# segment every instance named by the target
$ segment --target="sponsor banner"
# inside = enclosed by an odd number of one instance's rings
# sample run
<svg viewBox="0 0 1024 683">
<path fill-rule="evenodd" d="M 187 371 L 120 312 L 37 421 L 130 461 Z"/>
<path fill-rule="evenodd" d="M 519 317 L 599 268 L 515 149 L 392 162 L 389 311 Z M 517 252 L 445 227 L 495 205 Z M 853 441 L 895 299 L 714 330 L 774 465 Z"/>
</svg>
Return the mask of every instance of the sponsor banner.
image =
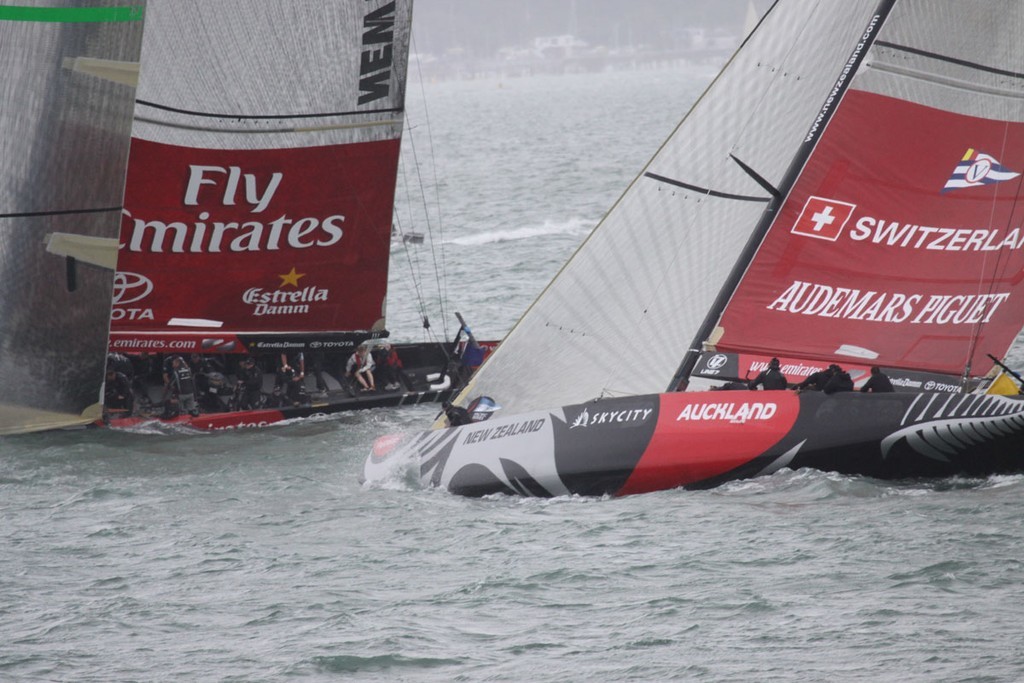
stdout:
<svg viewBox="0 0 1024 683">
<path fill-rule="evenodd" d="M 704 352 L 700 358 L 692 375 L 725 381 L 751 381 L 767 368 L 772 356 L 743 353 Z M 830 363 L 836 363 L 849 373 L 854 382 L 855 389 L 859 389 L 868 379 L 873 363 L 861 361 L 851 362 L 845 359 L 836 359 L 825 361 L 808 360 L 784 356 L 774 356 L 780 360 L 780 370 L 791 385 L 799 384 L 812 374 L 825 369 Z M 957 393 L 961 391 L 959 377 L 940 374 L 896 368 L 880 367 L 898 391 L 919 391 Z M 971 380 L 966 389 L 971 390 L 977 386 L 977 380 Z"/>
<path fill-rule="evenodd" d="M 249 353 L 246 344 L 238 337 L 231 334 L 221 335 L 176 333 L 140 334 L 111 332 L 108 347 L 111 352 L 129 354 L 146 352 L 156 353 L 241 354 Z"/>
<path fill-rule="evenodd" d="M 349 333 L 304 335 L 279 335 L 272 338 L 255 338 L 248 335 L 241 335 L 247 346 L 254 351 L 288 351 L 292 350 L 325 351 L 351 351 L 360 343 L 370 340 L 387 338 L 389 332 L 382 330 L 377 332 L 357 331 Z"/>
<path fill-rule="evenodd" d="M 825 369 L 831 361 L 819 361 L 799 359 L 780 355 L 772 356 L 716 352 L 703 352 L 692 374 L 696 376 L 727 381 L 743 381 L 748 382 L 754 380 L 760 372 L 766 369 L 771 358 L 776 357 L 780 360 L 781 370 L 790 383 L 798 383 L 815 372 Z M 843 365 L 851 374 L 859 369 Z"/>
<path fill-rule="evenodd" d="M 1002 355 L 1020 330 L 1024 314 L 1024 213 L 1017 200 L 1024 163 L 1024 124 L 969 117 L 851 89 L 823 135 L 721 319 L 724 334 L 716 344 L 719 349 L 767 354 L 782 351 L 804 358 L 831 359 L 857 355 L 883 367 L 906 367 L 958 376 L 968 361 L 974 375 L 986 374 L 992 364 L 985 354 Z"/>
<path fill-rule="evenodd" d="M 370 330 L 381 320 L 386 291 L 392 209 L 399 143 L 394 140 L 309 148 L 257 150 L 219 150 L 187 148 L 132 139 L 111 325 L 115 332 L 160 332 L 180 326 L 200 326 L 230 331 L 262 332 Z"/>
<path fill-rule="evenodd" d="M 356 331 L 358 332 L 334 334 L 314 333 L 306 336 L 292 335 L 265 337 L 244 334 L 188 333 L 156 333 L 112 332 L 109 341 L 109 349 L 116 352 L 129 353 L 147 352 L 162 353 L 241 354 L 278 351 L 285 352 L 297 351 L 350 352 L 360 343 L 373 339 L 387 338 L 387 331 L 374 332 Z"/>
</svg>

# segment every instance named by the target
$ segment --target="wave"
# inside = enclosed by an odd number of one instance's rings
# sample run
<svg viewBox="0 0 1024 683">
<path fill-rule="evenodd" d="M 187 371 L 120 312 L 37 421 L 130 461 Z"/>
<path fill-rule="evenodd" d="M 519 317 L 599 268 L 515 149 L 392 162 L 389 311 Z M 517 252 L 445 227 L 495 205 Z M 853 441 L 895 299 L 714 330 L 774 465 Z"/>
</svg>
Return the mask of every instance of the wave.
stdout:
<svg viewBox="0 0 1024 683">
<path fill-rule="evenodd" d="M 577 235 L 589 231 L 593 226 L 593 222 L 587 219 L 579 218 L 573 218 L 563 222 L 545 221 L 541 226 L 524 227 L 512 229 L 496 230 L 446 240 L 445 243 L 461 246 L 476 246 L 497 243 L 524 240 L 553 235 Z"/>
</svg>

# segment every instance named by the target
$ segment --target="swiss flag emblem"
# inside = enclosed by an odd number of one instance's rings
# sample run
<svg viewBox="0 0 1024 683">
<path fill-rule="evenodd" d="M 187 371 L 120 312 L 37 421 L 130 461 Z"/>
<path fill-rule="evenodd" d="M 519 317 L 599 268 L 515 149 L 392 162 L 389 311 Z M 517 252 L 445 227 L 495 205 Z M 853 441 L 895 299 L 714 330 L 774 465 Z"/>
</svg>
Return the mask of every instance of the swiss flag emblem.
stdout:
<svg viewBox="0 0 1024 683">
<path fill-rule="evenodd" d="M 793 233 L 833 241 L 837 240 L 857 205 L 814 196 L 808 198 L 791 232 Z"/>
</svg>

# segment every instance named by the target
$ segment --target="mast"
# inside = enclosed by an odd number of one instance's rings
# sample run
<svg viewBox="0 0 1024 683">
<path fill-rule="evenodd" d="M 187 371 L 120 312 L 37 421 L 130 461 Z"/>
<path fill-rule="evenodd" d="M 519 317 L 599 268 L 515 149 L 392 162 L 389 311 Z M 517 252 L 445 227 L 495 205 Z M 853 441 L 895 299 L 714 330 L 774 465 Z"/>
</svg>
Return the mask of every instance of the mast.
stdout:
<svg viewBox="0 0 1024 683">
<path fill-rule="evenodd" d="M 773 223 L 779 210 L 795 184 L 827 125 L 838 108 L 844 95 L 897 0 L 882 0 L 879 4 L 849 56 L 811 126 L 806 137 L 797 150 L 778 188 L 771 192 L 772 198 L 742 251 L 691 344 L 685 353 L 679 367 L 666 390 L 675 392 L 687 380 L 701 355 L 704 342 L 710 338 L 722 314 Z M 732 158 L 760 184 L 764 185 L 761 178 L 748 168 L 739 159 Z"/>
</svg>

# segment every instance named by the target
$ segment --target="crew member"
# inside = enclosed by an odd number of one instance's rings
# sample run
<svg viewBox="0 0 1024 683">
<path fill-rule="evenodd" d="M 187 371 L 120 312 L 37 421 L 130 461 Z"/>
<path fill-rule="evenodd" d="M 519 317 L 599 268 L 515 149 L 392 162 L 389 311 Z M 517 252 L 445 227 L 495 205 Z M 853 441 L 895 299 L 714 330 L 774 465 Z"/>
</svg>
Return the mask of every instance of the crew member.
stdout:
<svg viewBox="0 0 1024 683">
<path fill-rule="evenodd" d="M 277 387 L 291 405 L 297 406 L 301 405 L 305 376 L 305 367 L 304 356 L 302 352 L 298 352 L 290 359 L 287 353 L 281 353 L 281 366 L 277 375 Z"/>
<path fill-rule="evenodd" d="M 888 376 L 879 369 L 876 365 L 870 368 L 870 377 L 860 389 L 861 392 L 869 393 L 889 393 L 894 392 L 894 388 Z"/>
<path fill-rule="evenodd" d="M 113 367 L 107 367 L 106 376 L 104 387 L 104 407 L 109 411 L 115 411 L 123 415 L 130 415 L 133 407 L 133 395 L 131 382 L 125 374 L 118 371 Z"/>
<path fill-rule="evenodd" d="M 834 364 L 829 366 L 831 374 L 823 389 L 824 394 L 830 394 L 847 391 L 853 391 L 854 385 L 851 376 L 838 365 Z"/>
<path fill-rule="evenodd" d="M 176 406 L 178 411 L 186 411 L 193 416 L 197 416 L 199 412 L 195 396 L 195 383 L 190 367 L 181 356 L 172 356 L 170 366 L 165 371 L 166 392 L 169 396 L 172 406 Z"/>
<path fill-rule="evenodd" d="M 239 403 L 239 408 L 243 410 L 254 410 L 261 407 L 261 397 L 263 381 L 263 373 L 256 365 L 255 360 L 251 357 L 246 357 L 241 364 L 238 381 Z"/>
<path fill-rule="evenodd" d="M 473 421 L 471 416 L 468 410 L 459 406 L 455 406 L 449 402 L 444 402 L 442 405 L 443 411 L 449 422 L 449 426 L 454 427 L 469 424 Z"/>
<path fill-rule="evenodd" d="M 361 391 L 375 391 L 376 389 L 373 373 L 374 363 L 372 356 L 369 352 L 366 343 L 359 345 L 356 350 L 349 358 L 346 364 L 346 376 L 355 378 L 361 386 Z"/>
<path fill-rule="evenodd" d="M 795 387 L 798 390 L 804 390 L 808 389 L 818 391 L 822 391 L 831 378 L 835 368 L 839 367 L 836 365 L 829 365 L 827 368 L 811 374 L 807 377 Z"/>
<path fill-rule="evenodd" d="M 778 358 L 772 358 L 769 363 L 767 369 L 763 370 L 749 385 L 750 390 L 755 390 L 758 386 L 762 386 L 766 390 L 782 390 L 787 388 L 787 382 L 786 378 L 780 369 L 780 362 Z"/>
<path fill-rule="evenodd" d="M 401 388 L 401 376 L 403 365 L 395 348 L 389 343 L 385 343 L 381 345 L 380 350 L 375 362 L 380 382 L 386 390 L 395 390 Z"/>
</svg>

